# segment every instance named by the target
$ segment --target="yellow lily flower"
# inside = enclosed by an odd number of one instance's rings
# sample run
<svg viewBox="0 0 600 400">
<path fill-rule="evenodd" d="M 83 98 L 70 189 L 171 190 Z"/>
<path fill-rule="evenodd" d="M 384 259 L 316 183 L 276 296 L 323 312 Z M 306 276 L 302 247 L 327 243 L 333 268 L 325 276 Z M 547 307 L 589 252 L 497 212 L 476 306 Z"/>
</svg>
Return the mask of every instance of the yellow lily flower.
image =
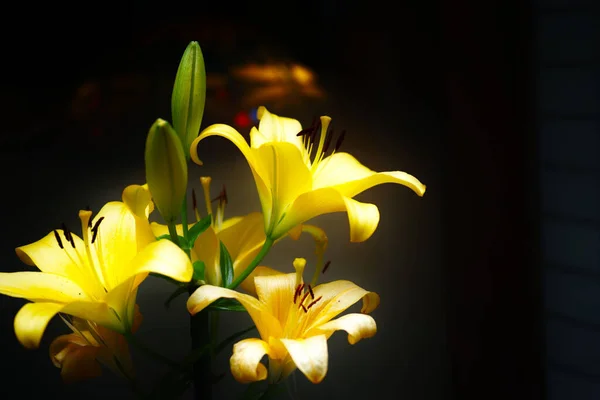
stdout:
<svg viewBox="0 0 600 400">
<path fill-rule="evenodd" d="M 123 202 L 108 202 L 93 219 L 91 211 L 83 210 L 79 212 L 83 238 L 79 238 L 65 227 L 51 232 L 39 241 L 16 248 L 16 254 L 27 265 L 38 267 L 41 272 L 24 272 L 0 273 L 0 294 L 23 298 L 32 301 L 23 306 L 15 316 L 14 325 L 17 338 L 27 348 L 37 348 L 48 323 L 59 312 L 91 321 L 99 325 L 123 334 L 130 332 L 133 322 L 135 301 L 138 287 L 150 272 L 155 272 L 183 282 L 190 281 L 194 270 L 185 253 L 170 241 L 155 241 L 146 218 L 151 208 L 148 197 L 135 195 L 139 192 L 135 187 L 126 189 L 123 194 Z M 144 213 L 142 219 L 139 214 L 140 210 Z M 142 205 L 135 201 L 146 201 Z"/>
<path fill-rule="evenodd" d="M 102 375 L 101 364 L 117 375 L 129 380 L 134 376 L 133 366 L 126 338 L 121 334 L 98 325 L 93 322 L 77 318 L 71 318 L 67 316 L 62 318 L 74 333 L 60 336 L 51 343 L 49 351 L 52 362 L 56 367 L 61 369 L 61 377 L 65 383 L 71 383 Z M 136 304 L 132 333 L 136 331 L 140 324 L 142 317 Z"/>
<path fill-rule="evenodd" d="M 257 115 L 260 121 L 258 129 L 254 126 L 250 133 L 250 146 L 237 130 L 227 125 L 217 124 L 208 127 L 193 141 L 190 149 L 191 157 L 196 164 L 203 165 L 196 152 L 199 142 L 210 136 L 221 136 L 231 141 L 244 155 L 253 173 L 263 211 L 265 232 L 268 237 L 275 240 L 302 223 L 322 214 L 337 212 L 347 212 L 350 226 L 350 240 L 355 243 L 367 240 L 376 229 L 380 217 L 378 208 L 373 204 L 359 202 L 352 197 L 374 186 L 385 183 L 397 183 L 408 187 L 422 197 L 426 188 L 417 178 L 402 171 L 375 172 L 364 166 L 350 154 L 338 151 L 344 133 L 338 137 L 332 155 L 326 156 L 333 136 L 333 131 L 329 129 L 331 118 L 327 116 L 320 117 L 320 123 L 304 130 L 297 120 L 269 113 L 265 107 L 259 107 Z M 317 144 L 315 139 L 320 124 L 320 137 Z"/>
<path fill-rule="evenodd" d="M 227 196 L 224 188 L 218 197 L 211 200 L 210 195 L 210 177 L 202 177 L 201 181 L 203 188 L 207 214 L 213 215 L 212 202 L 218 199 L 218 206 L 211 224 L 208 229 L 198 236 L 191 251 L 192 261 L 201 260 L 205 265 L 205 283 L 217 286 L 222 286 L 222 279 L 220 265 L 220 241 L 224 244 L 231 256 L 234 274 L 234 280 L 239 277 L 257 255 L 266 241 L 262 213 L 254 212 L 244 216 L 240 216 L 224 219 Z M 317 245 L 317 256 L 321 259 L 327 245 L 327 237 L 322 229 L 312 225 L 302 225 L 300 233 L 292 238 L 297 239 L 302 232 L 306 232 L 313 236 Z M 151 229 L 157 237 L 169 233 L 167 226 L 152 222 Z M 252 278 L 247 278 L 239 285 L 245 291 L 254 294 L 254 286 Z M 200 218 L 194 193 L 193 200 L 193 207 L 197 222 Z M 182 224 L 175 226 L 179 235 L 183 234 Z M 263 272 L 268 267 L 260 267 Z"/>
<path fill-rule="evenodd" d="M 348 334 L 348 342 L 353 345 L 363 338 L 372 337 L 376 332 L 376 324 L 373 318 L 365 314 L 371 312 L 378 306 L 380 299 L 376 293 L 367 291 L 348 281 L 336 281 L 319 285 L 313 288 L 302 281 L 302 274 L 306 263 L 305 259 L 295 259 L 294 264 L 296 273 L 261 276 L 254 277 L 257 298 L 229 289 L 208 285 L 201 286 L 188 298 L 187 307 L 192 316 L 220 298 L 237 299 L 249 313 L 259 332 L 261 339 L 253 338 L 243 340 L 234 345 L 230 366 L 234 378 L 242 384 L 266 379 L 268 374 L 271 383 L 279 382 L 297 367 L 312 383 L 320 383 L 327 373 L 328 361 L 327 339 L 337 330 L 345 330 Z M 360 299 L 364 299 L 361 314 L 350 314 L 333 319 Z M 269 374 L 266 368 L 260 361 L 266 353 L 269 359 Z"/>
</svg>

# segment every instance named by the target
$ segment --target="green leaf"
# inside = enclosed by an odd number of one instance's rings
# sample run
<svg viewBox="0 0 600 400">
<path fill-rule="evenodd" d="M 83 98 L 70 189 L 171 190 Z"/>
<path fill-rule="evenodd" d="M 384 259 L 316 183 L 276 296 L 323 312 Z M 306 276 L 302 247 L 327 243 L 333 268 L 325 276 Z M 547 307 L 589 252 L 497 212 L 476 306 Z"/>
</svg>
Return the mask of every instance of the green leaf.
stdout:
<svg viewBox="0 0 600 400">
<path fill-rule="evenodd" d="M 232 283 L 234 277 L 233 263 L 230 255 L 225 245 L 220 241 L 220 266 L 222 278 L 222 286 L 226 287 Z"/>
<path fill-rule="evenodd" d="M 237 300 L 233 299 L 227 299 L 223 298 L 214 302 L 206 308 L 210 310 L 225 311 L 246 312 L 246 310 Z"/>
<path fill-rule="evenodd" d="M 188 240 L 192 247 L 199 235 L 206 231 L 211 225 L 212 217 L 210 214 L 196 223 L 189 229 L 188 236 Z"/>
<path fill-rule="evenodd" d="M 200 281 L 204 281 L 205 277 L 205 265 L 203 261 L 199 260 L 198 260 L 193 263 L 193 276 L 192 280 L 193 282 Z"/>
<path fill-rule="evenodd" d="M 191 247 L 188 241 L 184 236 L 178 235 L 179 243 L 179 247 L 183 249 L 184 250 L 189 250 L 192 248 Z M 155 239 L 160 240 L 162 240 L 167 239 L 165 240 L 173 241 L 171 235 L 169 234 L 166 234 L 159 236 Z"/>
</svg>

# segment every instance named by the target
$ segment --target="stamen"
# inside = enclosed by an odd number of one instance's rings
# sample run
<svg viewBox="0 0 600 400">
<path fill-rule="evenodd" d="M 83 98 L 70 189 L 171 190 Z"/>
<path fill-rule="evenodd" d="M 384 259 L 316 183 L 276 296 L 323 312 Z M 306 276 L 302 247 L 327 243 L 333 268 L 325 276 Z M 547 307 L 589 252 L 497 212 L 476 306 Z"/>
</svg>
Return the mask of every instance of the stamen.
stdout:
<svg viewBox="0 0 600 400">
<path fill-rule="evenodd" d="M 207 210 L 207 214 L 212 216 L 213 212 L 212 211 L 212 205 L 210 199 L 210 188 L 211 178 L 209 177 L 200 177 L 200 181 L 203 188 L 205 203 Z M 214 221 L 214 215 L 211 220 Z"/>
<path fill-rule="evenodd" d="M 336 144 L 334 148 L 334 152 L 337 152 L 339 149 L 344 139 L 344 138 L 346 131 L 347 130 L 343 130 L 341 134 L 338 139 L 337 138 Z"/>
<path fill-rule="evenodd" d="M 309 283 L 308 288 L 309 292 L 312 300 L 313 298 L 314 300 L 314 294 L 311 286 Z"/>
<path fill-rule="evenodd" d="M 194 210 L 198 209 L 197 208 L 197 201 L 195 193 L 195 191 L 196 190 L 192 189 L 192 205 Z"/>
<path fill-rule="evenodd" d="M 70 243 L 73 248 L 75 248 L 75 244 L 71 233 L 64 223 L 62 223 L 63 232 L 66 240 Z"/>
<path fill-rule="evenodd" d="M 304 307 L 303 304 L 306 299 L 310 293 L 308 292 L 307 291 L 300 302 L 300 306 Z"/>
<path fill-rule="evenodd" d="M 303 305 L 301 305 L 301 306 L 305 313 L 309 312 L 308 311 L 307 308 Z"/>
<path fill-rule="evenodd" d="M 298 284 L 295 290 L 294 296 L 294 300 L 293 303 L 296 304 L 296 301 L 300 293 L 304 286 L 303 282 L 302 284 Z"/>
<path fill-rule="evenodd" d="M 93 244 L 95 241 L 97 236 L 98 230 L 100 224 L 104 218 L 105 217 L 102 217 L 97 220 L 92 229 L 92 238 L 91 243 Z"/>
<path fill-rule="evenodd" d="M 213 202 L 214 202 L 218 200 L 223 203 L 227 204 L 228 200 L 226 190 L 226 188 L 224 184 L 223 187 L 219 195 L 210 201 Z"/>
<path fill-rule="evenodd" d="M 330 145 L 332 139 L 334 135 L 334 132 L 333 127 L 327 134 L 322 152 L 325 153 L 326 153 Z"/>
<path fill-rule="evenodd" d="M 330 266 L 331 262 L 332 261 L 327 261 L 324 266 L 322 272 L 323 273 L 325 273 L 329 266 Z"/>
<path fill-rule="evenodd" d="M 52 231 L 54 232 L 55 237 L 58 244 L 61 249 L 64 249 L 64 247 L 59 235 L 57 231 L 56 230 Z"/>
<path fill-rule="evenodd" d="M 194 188 L 193 190 L 192 188 L 192 200 L 193 210 L 196 218 L 196 222 L 200 220 L 200 215 L 197 206 L 197 201 Z"/>
<path fill-rule="evenodd" d="M 322 296 L 320 296 L 320 297 L 311 302 L 307 307 L 307 310 L 311 308 L 311 307 L 322 299 Z"/>
</svg>

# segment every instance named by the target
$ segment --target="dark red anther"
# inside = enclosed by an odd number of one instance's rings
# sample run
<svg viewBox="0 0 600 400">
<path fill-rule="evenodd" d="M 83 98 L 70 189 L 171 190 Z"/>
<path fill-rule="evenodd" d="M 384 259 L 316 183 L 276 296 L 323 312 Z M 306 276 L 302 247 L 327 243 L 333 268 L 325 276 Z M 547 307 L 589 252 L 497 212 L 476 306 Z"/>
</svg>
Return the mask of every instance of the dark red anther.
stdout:
<svg viewBox="0 0 600 400">
<path fill-rule="evenodd" d="M 197 201 L 195 193 L 195 191 L 196 190 L 192 189 L 192 205 L 194 210 L 198 209 L 197 208 Z"/>
<path fill-rule="evenodd" d="M 322 269 L 322 273 L 325 273 L 326 271 L 329 267 L 331 263 L 331 261 L 327 261 L 324 266 L 323 271 Z"/>
<path fill-rule="evenodd" d="M 310 293 L 308 292 L 307 291 L 300 302 L 300 304 L 303 308 L 303 304 L 306 299 Z"/>
<path fill-rule="evenodd" d="M 92 244 L 94 243 L 97 236 L 98 230 L 101 222 L 103 221 L 104 217 L 102 217 L 97 220 L 92 229 L 92 233 L 93 233 L 91 242 Z"/>
<path fill-rule="evenodd" d="M 311 307 L 322 299 L 322 296 L 320 296 L 320 297 L 311 302 L 307 307 L 307 310 L 311 308 Z"/>
<path fill-rule="evenodd" d="M 303 305 L 301 305 L 301 306 L 305 313 L 309 312 L 308 311 L 307 308 Z"/>
<path fill-rule="evenodd" d="M 59 235 L 57 231 L 55 229 L 53 232 L 55 237 L 58 244 L 61 249 L 64 249 L 64 247 Z"/>
<path fill-rule="evenodd" d="M 308 287 L 311 298 L 312 299 L 314 299 L 314 294 L 311 286 L 309 283 Z"/>
<path fill-rule="evenodd" d="M 336 152 L 338 151 L 344 139 L 344 137 L 346 132 L 344 129 L 338 138 L 335 145 L 334 150 Z"/>
<path fill-rule="evenodd" d="M 329 131 L 329 128 L 328 130 L 324 145 L 323 150 L 322 149 L 323 154 L 326 153 L 329 147 L 331 142 L 334 135 L 334 131 L 332 127 Z"/>
</svg>

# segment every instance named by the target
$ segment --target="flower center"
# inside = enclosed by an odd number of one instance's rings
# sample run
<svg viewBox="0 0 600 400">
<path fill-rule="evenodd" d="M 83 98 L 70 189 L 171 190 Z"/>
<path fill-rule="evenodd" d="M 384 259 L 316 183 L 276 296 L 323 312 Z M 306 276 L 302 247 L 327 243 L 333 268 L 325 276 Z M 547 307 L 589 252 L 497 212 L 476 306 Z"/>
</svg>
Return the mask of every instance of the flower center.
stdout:
<svg viewBox="0 0 600 400">
<path fill-rule="evenodd" d="M 225 207 L 228 203 L 228 199 L 226 189 L 224 184 L 219 195 L 213 199 L 210 198 L 210 189 L 211 177 L 201 177 L 200 179 L 203 189 L 205 202 L 206 206 L 207 214 L 212 216 L 212 225 L 215 230 L 220 230 L 223 224 Z M 195 192 L 196 191 L 192 190 L 192 197 L 193 207 L 197 221 L 199 221 L 200 217 L 197 206 L 197 202 Z M 218 200 L 216 215 L 213 216 L 212 203 Z"/>
<path fill-rule="evenodd" d="M 320 119 L 314 118 L 311 126 L 300 131 L 296 136 L 303 136 L 303 145 L 305 149 L 304 161 L 313 174 L 316 171 L 319 164 L 325 157 L 326 154 L 330 147 L 335 132 L 331 126 L 331 118 L 327 116 L 321 116 Z M 345 130 L 343 130 L 337 139 L 331 155 L 338 151 L 342 143 L 345 136 Z M 311 154 L 316 145 L 316 152 L 311 162 Z M 318 143 L 316 141 L 317 132 L 320 132 Z"/>
<path fill-rule="evenodd" d="M 91 211 L 87 210 L 83 210 L 78 214 L 82 223 L 82 229 L 84 249 L 80 249 L 77 245 L 71 232 L 63 222 L 61 226 L 64 238 L 72 247 L 73 252 L 68 251 L 57 230 L 53 231 L 56 240 L 60 248 L 63 249 L 73 264 L 78 265 L 82 272 L 85 280 L 84 286 L 91 289 L 87 294 L 97 299 L 107 292 L 106 272 L 103 267 L 104 265 L 101 252 L 98 247 L 100 239 L 98 233 L 100 225 L 105 217 L 100 217 L 92 226 Z"/>
</svg>

